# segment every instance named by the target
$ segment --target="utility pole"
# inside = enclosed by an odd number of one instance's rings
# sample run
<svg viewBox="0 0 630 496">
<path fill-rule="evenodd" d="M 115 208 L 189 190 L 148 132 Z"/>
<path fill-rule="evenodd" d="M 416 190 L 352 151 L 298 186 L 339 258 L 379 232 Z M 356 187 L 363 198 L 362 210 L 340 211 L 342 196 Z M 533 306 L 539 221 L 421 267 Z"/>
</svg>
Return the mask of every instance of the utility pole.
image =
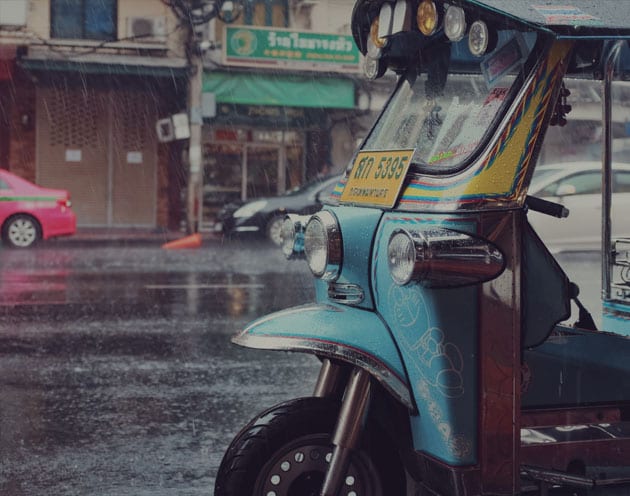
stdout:
<svg viewBox="0 0 630 496">
<path fill-rule="evenodd" d="M 190 134 L 188 150 L 189 173 L 187 207 L 187 225 L 190 233 L 198 233 L 201 217 L 203 204 L 202 191 L 202 127 L 203 121 L 201 104 L 203 77 L 203 64 L 200 50 L 195 49 L 190 57 L 189 91 L 188 100 Z"/>
<path fill-rule="evenodd" d="M 208 22 L 217 17 L 225 23 L 234 22 L 240 15 L 243 9 L 241 0 L 162 0 L 164 4 L 171 8 L 179 20 L 187 29 L 186 50 L 189 65 L 188 104 L 189 135 L 188 154 L 188 167 L 189 171 L 187 191 L 187 208 L 186 217 L 188 234 L 198 232 L 201 219 L 203 204 L 202 189 L 203 185 L 202 156 L 202 130 L 203 118 L 202 114 L 203 58 L 203 48 L 207 41 L 203 39 L 204 29 Z"/>
</svg>

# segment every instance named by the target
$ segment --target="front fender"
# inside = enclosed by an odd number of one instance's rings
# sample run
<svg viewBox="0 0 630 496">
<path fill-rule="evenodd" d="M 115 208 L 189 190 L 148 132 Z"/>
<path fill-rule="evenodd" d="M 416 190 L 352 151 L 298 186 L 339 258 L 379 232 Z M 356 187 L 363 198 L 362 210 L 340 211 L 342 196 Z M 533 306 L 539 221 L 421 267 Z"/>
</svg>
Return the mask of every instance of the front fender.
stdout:
<svg viewBox="0 0 630 496">
<path fill-rule="evenodd" d="M 344 361 L 367 370 L 397 399 L 410 409 L 415 409 L 409 386 L 406 372 L 397 347 L 385 323 L 374 312 L 338 305 L 310 304 L 276 312 L 254 321 L 232 339 L 235 344 L 251 348 L 274 350 L 294 351 L 310 353 Z"/>
</svg>

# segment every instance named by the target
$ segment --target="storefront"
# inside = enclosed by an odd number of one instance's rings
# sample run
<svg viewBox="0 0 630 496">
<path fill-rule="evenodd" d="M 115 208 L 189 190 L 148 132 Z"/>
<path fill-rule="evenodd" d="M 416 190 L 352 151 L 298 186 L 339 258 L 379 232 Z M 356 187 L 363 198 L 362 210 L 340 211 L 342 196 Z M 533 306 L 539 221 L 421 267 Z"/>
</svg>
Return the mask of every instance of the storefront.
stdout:
<svg viewBox="0 0 630 496">
<path fill-rule="evenodd" d="M 358 69 L 359 56 L 349 36 L 300 33 L 285 30 L 239 26 L 226 29 L 223 64 L 220 70 L 206 70 L 203 82 L 203 93 L 213 97 L 217 109 L 212 117 L 204 119 L 203 142 L 204 171 L 202 229 L 211 229 L 217 212 L 225 203 L 281 194 L 315 176 L 329 172 L 336 165 L 331 163 L 331 152 L 336 138 L 331 131 L 335 123 L 332 117 L 353 119 L 357 111 L 357 88 L 354 74 Z M 303 47 L 298 50 L 278 49 L 284 38 L 288 47 L 293 42 Z M 338 137 L 347 141 L 347 135 Z M 309 39 L 314 45 L 307 47 Z"/>
<path fill-rule="evenodd" d="M 170 82 L 173 76 L 183 77 L 183 67 L 144 67 L 124 63 L 124 57 L 103 58 L 92 63 L 81 63 L 31 56 L 20 62 L 34 76 L 36 83 L 34 88 L 35 160 L 35 181 L 46 186 L 70 190 L 79 227 L 134 227 L 151 228 L 173 224 L 169 218 L 171 207 L 159 197 L 159 192 L 168 189 L 170 163 L 160 150 L 155 131 L 155 123 L 160 116 L 179 107 L 182 99 Z"/>
</svg>

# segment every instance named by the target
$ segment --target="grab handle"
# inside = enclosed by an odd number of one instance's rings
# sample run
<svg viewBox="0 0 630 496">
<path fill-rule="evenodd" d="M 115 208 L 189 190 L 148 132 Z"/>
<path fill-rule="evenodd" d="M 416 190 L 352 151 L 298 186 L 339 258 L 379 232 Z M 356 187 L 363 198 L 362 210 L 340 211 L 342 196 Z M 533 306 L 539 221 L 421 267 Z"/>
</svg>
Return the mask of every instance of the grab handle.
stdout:
<svg viewBox="0 0 630 496">
<path fill-rule="evenodd" d="M 525 203 L 528 208 L 534 211 L 559 218 L 566 218 L 569 214 L 569 209 L 560 204 L 528 195 Z"/>
</svg>

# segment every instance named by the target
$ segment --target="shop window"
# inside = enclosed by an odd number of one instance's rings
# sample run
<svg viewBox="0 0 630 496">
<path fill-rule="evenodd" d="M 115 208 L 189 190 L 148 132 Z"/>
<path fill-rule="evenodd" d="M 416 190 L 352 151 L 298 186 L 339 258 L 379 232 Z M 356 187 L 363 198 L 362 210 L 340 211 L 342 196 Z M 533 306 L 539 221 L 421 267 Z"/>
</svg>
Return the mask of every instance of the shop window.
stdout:
<svg viewBox="0 0 630 496">
<path fill-rule="evenodd" d="M 116 23 L 117 15 L 116 8 L 117 0 L 51 0 L 51 38 L 110 40 L 116 40 Z"/>
<path fill-rule="evenodd" d="M 245 25 L 262 26 L 288 27 L 288 2 L 285 0 L 255 0 L 245 2 L 244 19 Z"/>
</svg>

